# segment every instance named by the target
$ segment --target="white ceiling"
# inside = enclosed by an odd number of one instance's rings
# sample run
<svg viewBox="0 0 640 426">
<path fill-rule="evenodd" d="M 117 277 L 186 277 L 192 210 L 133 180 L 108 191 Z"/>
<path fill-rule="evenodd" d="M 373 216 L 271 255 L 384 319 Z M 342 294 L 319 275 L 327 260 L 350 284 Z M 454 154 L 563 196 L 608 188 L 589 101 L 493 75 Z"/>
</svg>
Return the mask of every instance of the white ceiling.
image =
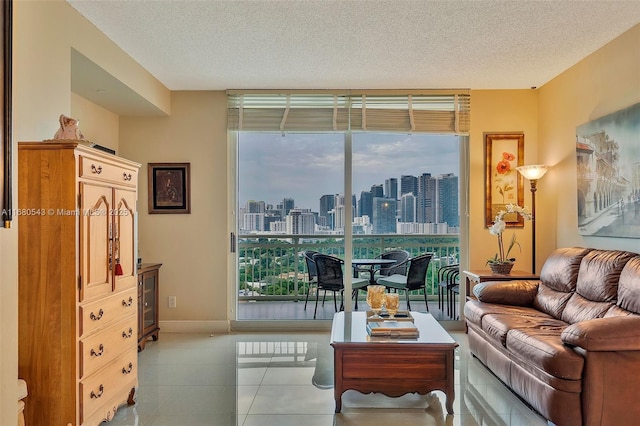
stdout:
<svg viewBox="0 0 640 426">
<path fill-rule="evenodd" d="M 481 0 L 471 1 L 395 0 L 183 0 L 66 0 L 80 13 L 171 90 L 206 90 L 284 88 L 346 88 L 351 89 L 442 88 L 507 89 L 540 86 L 640 22 L 640 0 L 623 1 L 531 0 L 509 1 Z"/>
</svg>

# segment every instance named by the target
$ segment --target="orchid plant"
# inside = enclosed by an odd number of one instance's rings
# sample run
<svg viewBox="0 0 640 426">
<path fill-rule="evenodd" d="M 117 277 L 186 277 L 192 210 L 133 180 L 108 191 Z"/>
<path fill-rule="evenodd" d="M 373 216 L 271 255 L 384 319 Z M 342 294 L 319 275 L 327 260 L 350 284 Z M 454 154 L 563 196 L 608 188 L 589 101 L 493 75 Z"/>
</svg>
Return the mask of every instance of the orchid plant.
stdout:
<svg viewBox="0 0 640 426">
<path fill-rule="evenodd" d="M 495 218 L 494 224 L 489 229 L 490 234 L 498 236 L 498 247 L 499 251 L 493 258 L 488 260 L 486 264 L 495 263 L 510 263 L 516 260 L 514 258 L 510 258 L 509 256 L 512 249 L 516 246 L 521 249 L 520 245 L 516 240 L 515 232 L 512 236 L 506 252 L 504 248 L 503 237 L 503 233 L 506 227 L 504 216 L 509 213 L 516 213 L 523 217 L 526 220 L 532 220 L 532 215 L 527 208 L 512 204 L 506 204 L 506 210 L 499 211 Z"/>
</svg>

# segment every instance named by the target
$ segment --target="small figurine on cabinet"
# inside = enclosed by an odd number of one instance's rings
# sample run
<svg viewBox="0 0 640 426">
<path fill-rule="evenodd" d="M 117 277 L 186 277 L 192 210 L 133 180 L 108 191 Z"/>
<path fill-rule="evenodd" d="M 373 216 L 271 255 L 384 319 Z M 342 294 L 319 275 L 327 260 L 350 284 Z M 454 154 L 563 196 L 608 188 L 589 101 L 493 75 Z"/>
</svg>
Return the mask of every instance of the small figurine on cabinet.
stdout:
<svg viewBox="0 0 640 426">
<path fill-rule="evenodd" d="M 59 118 L 60 127 L 56 133 L 53 139 L 74 140 L 84 140 L 85 138 L 79 129 L 79 120 L 61 114 Z"/>
</svg>

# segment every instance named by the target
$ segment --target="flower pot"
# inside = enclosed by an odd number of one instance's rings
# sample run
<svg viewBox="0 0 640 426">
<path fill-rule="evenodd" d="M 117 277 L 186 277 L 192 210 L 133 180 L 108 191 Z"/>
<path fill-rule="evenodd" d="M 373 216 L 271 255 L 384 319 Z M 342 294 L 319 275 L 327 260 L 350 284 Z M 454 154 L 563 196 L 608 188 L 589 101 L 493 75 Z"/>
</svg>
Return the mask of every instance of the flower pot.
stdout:
<svg viewBox="0 0 640 426">
<path fill-rule="evenodd" d="M 505 275 L 509 275 L 512 268 L 513 268 L 514 264 L 515 263 L 510 262 L 508 263 L 490 263 L 489 265 L 491 270 L 494 274 Z"/>
</svg>

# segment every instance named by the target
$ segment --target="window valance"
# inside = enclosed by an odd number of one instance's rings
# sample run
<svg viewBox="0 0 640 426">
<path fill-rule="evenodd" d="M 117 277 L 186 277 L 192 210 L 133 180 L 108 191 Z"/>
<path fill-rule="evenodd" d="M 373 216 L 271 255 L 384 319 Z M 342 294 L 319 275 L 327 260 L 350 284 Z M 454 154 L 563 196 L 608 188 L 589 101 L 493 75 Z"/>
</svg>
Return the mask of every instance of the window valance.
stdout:
<svg viewBox="0 0 640 426">
<path fill-rule="evenodd" d="M 367 131 L 454 134 L 467 135 L 469 131 L 470 99 L 469 90 L 435 90 L 414 92 L 357 92 L 353 91 L 335 92 L 326 92 L 234 91 L 228 91 L 228 126 L 229 130 L 254 131 L 308 132 L 341 131 Z"/>
</svg>

